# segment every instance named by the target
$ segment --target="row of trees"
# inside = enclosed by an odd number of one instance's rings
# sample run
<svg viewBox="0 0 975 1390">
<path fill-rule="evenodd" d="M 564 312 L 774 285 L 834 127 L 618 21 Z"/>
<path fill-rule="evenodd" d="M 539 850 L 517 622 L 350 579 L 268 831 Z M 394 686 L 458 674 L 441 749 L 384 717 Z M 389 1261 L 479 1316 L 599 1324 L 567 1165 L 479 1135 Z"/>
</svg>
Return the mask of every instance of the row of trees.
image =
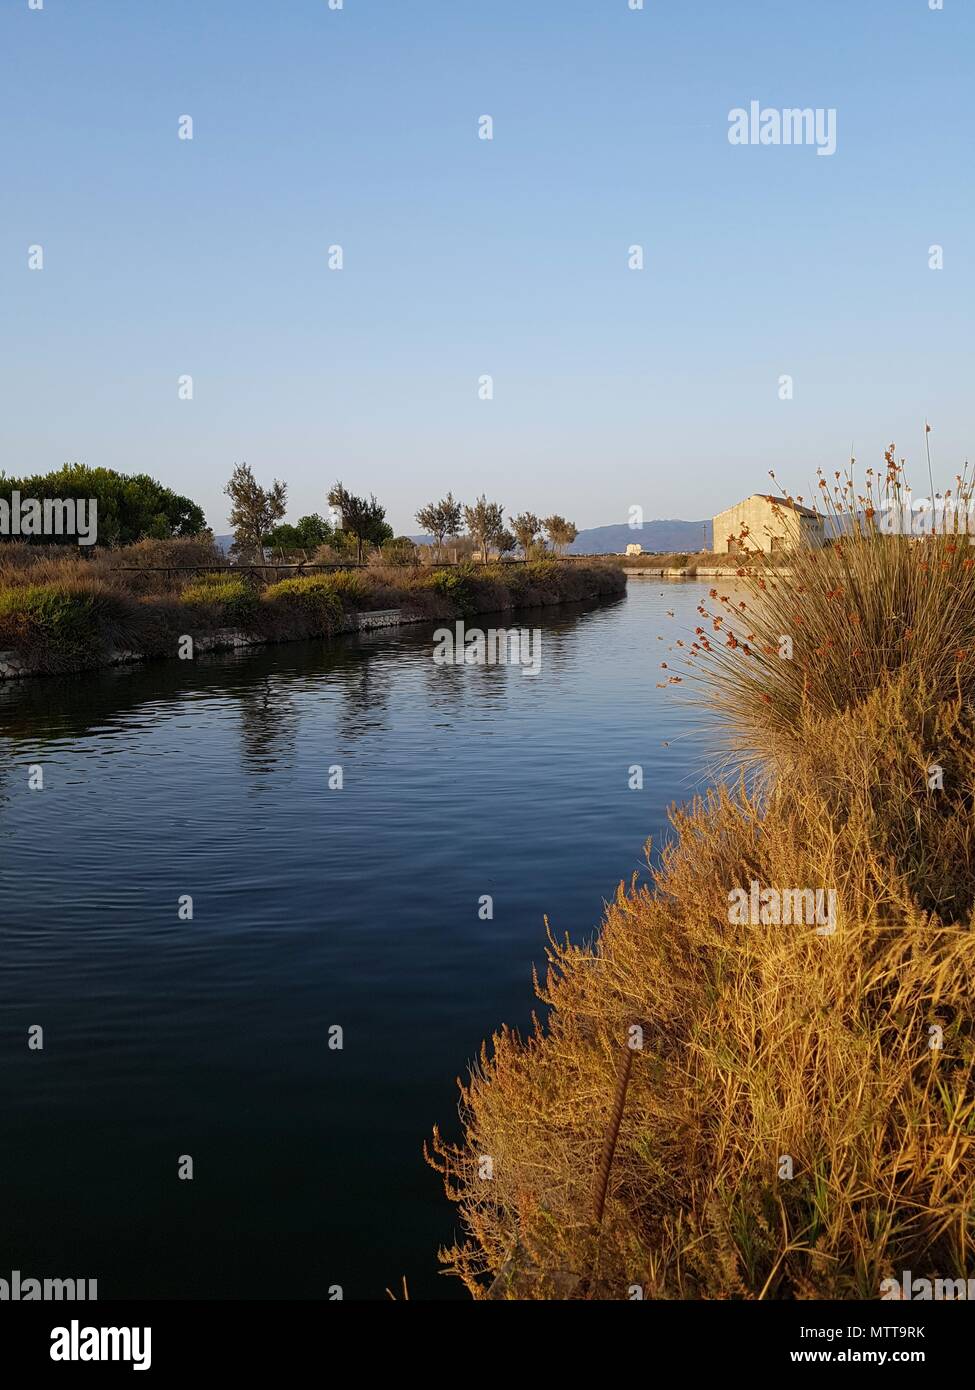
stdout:
<svg viewBox="0 0 975 1390">
<path fill-rule="evenodd" d="M 340 553 L 354 554 L 360 562 L 366 544 L 380 546 L 393 537 L 393 530 L 385 520 L 385 510 L 373 495 L 367 498 L 350 493 L 339 480 L 327 493 L 327 502 L 341 517 L 341 524 L 333 524 L 317 513 L 301 517 L 294 525 L 283 522 L 287 507 L 287 484 L 275 479 L 268 488 L 258 483 L 249 465 L 238 464 L 224 490 L 231 501 L 229 521 L 234 534 L 234 549 L 240 556 L 259 555 L 266 548 L 285 551 L 313 550 L 326 544 Z"/>
<path fill-rule="evenodd" d="M 560 554 L 575 540 L 578 533 L 576 527 L 557 514 L 543 520 L 528 511 L 511 518 L 511 530 L 505 526 L 503 505 L 487 501 L 483 494 L 472 506 L 459 504 L 449 492 L 440 502 L 431 502 L 416 513 L 416 521 L 434 540 L 439 558 L 446 540 L 460 535 L 462 518 L 467 532 L 476 542 L 483 558 L 487 558 L 493 546 L 501 556 L 510 552 L 520 545 L 527 560 L 544 532 L 556 553 Z"/>
<path fill-rule="evenodd" d="M 340 520 L 334 524 L 316 513 L 302 517 L 294 524 L 285 523 L 287 485 L 275 479 L 267 489 L 258 484 L 248 464 L 237 465 L 225 490 L 231 501 L 230 521 L 238 554 L 259 554 L 264 548 L 312 551 L 326 545 L 361 562 L 365 546 L 413 548 L 408 537 L 394 538 L 393 530 L 385 520 L 385 509 L 372 494 L 368 497 L 353 494 L 339 481 L 328 491 L 327 501 Z M 510 528 L 505 524 L 504 507 L 481 496 L 471 505 L 460 504 L 450 492 L 438 502 L 430 502 L 416 513 L 417 524 L 433 539 L 437 557 L 441 559 L 445 541 L 459 537 L 464 530 L 486 560 L 493 548 L 501 557 L 521 547 L 526 560 L 537 550 L 543 533 L 556 553 L 561 555 L 577 536 L 577 528 L 558 514 L 542 519 L 527 511 L 510 518 Z"/>
<path fill-rule="evenodd" d="M 257 481 L 249 464 L 237 464 L 224 490 L 231 502 L 229 519 L 237 555 L 258 558 L 265 549 L 312 552 L 329 545 L 337 554 L 361 561 L 366 547 L 380 547 L 407 556 L 415 549 L 409 537 L 396 538 L 375 495 L 358 496 L 337 481 L 326 494 L 333 521 L 315 513 L 286 524 L 287 484 L 276 479 L 266 488 Z M 97 503 L 97 544 L 111 546 L 128 545 L 147 538 L 162 539 L 200 535 L 208 530 L 203 510 L 190 499 L 175 493 L 146 474 L 130 475 L 73 462 L 49 474 L 10 479 L 0 471 L 0 497 L 10 499 L 13 492 L 30 499 L 94 499 Z M 471 505 L 461 505 L 449 491 L 445 498 L 421 508 L 416 514 L 417 524 L 432 537 L 439 559 L 446 541 L 466 535 L 486 559 L 493 548 L 502 556 L 521 546 L 526 559 L 537 549 L 543 531 L 557 554 L 576 538 L 576 528 L 557 514 L 543 520 L 528 511 L 510 518 L 510 528 L 505 524 L 504 507 L 481 496 Z M 26 536 L 33 544 L 63 543 L 63 536 Z"/>
</svg>

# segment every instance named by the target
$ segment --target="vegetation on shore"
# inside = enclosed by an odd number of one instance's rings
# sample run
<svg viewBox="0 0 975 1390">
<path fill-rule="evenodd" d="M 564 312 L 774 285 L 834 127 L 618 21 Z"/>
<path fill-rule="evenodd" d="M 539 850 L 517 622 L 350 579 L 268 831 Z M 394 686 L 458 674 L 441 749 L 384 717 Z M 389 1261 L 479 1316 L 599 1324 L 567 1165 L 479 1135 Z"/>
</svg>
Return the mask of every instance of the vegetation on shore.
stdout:
<svg viewBox="0 0 975 1390">
<path fill-rule="evenodd" d="M 81 558 L 76 549 L 10 544 L 0 547 L 0 651 L 12 651 L 32 670 L 49 673 L 103 666 L 120 650 L 149 658 L 177 656 L 181 637 L 206 638 L 229 628 L 256 641 L 280 641 L 331 635 L 351 628 L 359 611 L 398 608 L 409 618 L 447 619 L 621 594 L 626 578 L 618 567 L 604 563 L 562 563 L 552 560 L 443 568 L 372 563 L 361 569 L 294 575 L 279 580 L 271 568 L 217 570 L 224 558 L 209 538 L 146 542 Z"/>
<path fill-rule="evenodd" d="M 877 1298 L 887 1277 L 967 1278 L 975 1274 L 975 1039 L 971 1005 L 975 966 L 975 553 L 964 536 L 901 537 L 881 534 L 874 521 L 879 506 L 902 495 L 901 468 L 889 450 L 885 471 L 858 497 L 849 482 L 822 488 L 827 509 L 842 517 L 848 533 L 825 551 L 799 553 L 781 577 L 744 562 L 737 594 L 713 589 L 693 642 L 674 650 L 689 663 L 679 681 L 719 708 L 734 756 L 753 771 L 672 813 L 674 833 L 652 875 L 652 885 L 620 884 L 595 942 L 550 941 L 548 977 L 536 987 L 550 1013 L 529 1038 L 501 1028 L 461 1089 L 462 1138 L 456 1144 L 435 1131 L 429 1157 L 458 1207 L 463 1233 L 441 1259 L 475 1297 L 624 1299 L 635 1296 L 667 1298 Z M 730 893 L 755 881 L 765 888 L 833 889 L 839 903 L 834 933 L 760 920 L 736 926 L 729 910 Z M 609 1183 L 600 1213 L 600 1171 Z M 614 1112 L 623 1111 L 613 1151 Z"/>
<path fill-rule="evenodd" d="M 696 552 L 670 552 L 664 553 L 644 552 L 638 555 L 619 556 L 619 563 L 628 570 L 681 569 L 689 578 L 699 571 L 717 568 L 734 569 L 740 565 L 740 558 L 728 553 L 700 551 Z M 759 567 L 774 569 L 788 566 L 791 561 L 791 551 L 782 551 L 770 554 L 762 552 L 754 553 L 750 559 L 750 568 L 755 569 Z"/>
</svg>

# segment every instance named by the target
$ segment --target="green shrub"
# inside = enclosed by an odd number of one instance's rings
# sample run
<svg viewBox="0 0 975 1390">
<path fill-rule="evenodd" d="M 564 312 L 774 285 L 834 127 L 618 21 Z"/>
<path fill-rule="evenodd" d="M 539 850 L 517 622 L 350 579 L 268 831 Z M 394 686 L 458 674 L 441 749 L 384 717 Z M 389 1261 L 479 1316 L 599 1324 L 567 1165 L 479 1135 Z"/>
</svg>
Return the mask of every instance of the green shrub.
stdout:
<svg viewBox="0 0 975 1390">
<path fill-rule="evenodd" d="M 548 559 L 533 561 L 524 566 L 524 573 L 529 582 L 536 584 L 552 583 L 558 580 L 560 573 L 560 564 L 556 561 Z"/>
<path fill-rule="evenodd" d="M 246 579 L 228 572 L 205 573 L 183 588 L 181 595 L 182 602 L 191 606 L 212 606 L 219 611 L 220 620 L 225 624 L 234 626 L 245 625 L 253 618 L 257 605 L 257 599 L 253 588 Z"/>
<path fill-rule="evenodd" d="M 84 579 L 73 582 L 28 585 L 0 592 L 0 644 L 33 655 L 41 665 L 56 668 L 79 664 L 89 664 L 108 648 L 131 640 L 133 630 L 132 607 L 125 597 L 115 593 L 96 579 Z"/>
<path fill-rule="evenodd" d="M 473 567 L 463 566 L 457 568 L 436 570 L 428 576 L 424 576 L 420 586 L 429 590 L 456 606 L 461 613 L 473 611 L 475 604 L 475 571 Z"/>
<path fill-rule="evenodd" d="M 493 563 L 480 565 L 477 572 L 478 578 L 510 587 L 511 579 L 515 571 L 520 571 L 522 566 L 497 562 Z"/>
<path fill-rule="evenodd" d="M 368 602 L 371 588 L 361 573 L 355 570 L 340 570 L 327 575 L 314 577 L 326 583 L 330 589 L 343 603 L 353 606 L 358 606 Z"/>
<path fill-rule="evenodd" d="M 333 630 L 343 611 L 340 593 L 336 591 L 336 579 L 352 578 L 362 585 L 358 575 L 348 575 L 341 572 L 336 575 L 297 576 L 279 581 L 265 590 L 263 600 L 268 614 L 289 612 L 307 632 L 317 634 L 325 634 Z M 345 585 L 339 585 L 339 591 L 344 590 Z"/>
</svg>

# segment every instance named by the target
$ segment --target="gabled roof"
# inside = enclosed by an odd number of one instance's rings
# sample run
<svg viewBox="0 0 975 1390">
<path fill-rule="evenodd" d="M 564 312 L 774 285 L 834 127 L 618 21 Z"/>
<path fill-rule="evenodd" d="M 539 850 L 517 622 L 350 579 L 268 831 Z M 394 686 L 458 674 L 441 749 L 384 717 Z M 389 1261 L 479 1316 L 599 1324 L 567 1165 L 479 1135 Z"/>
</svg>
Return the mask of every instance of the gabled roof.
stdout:
<svg viewBox="0 0 975 1390">
<path fill-rule="evenodd" d="M 824 519 L 819 513 L 813 510 L 784 497 L 762 494 L 752 494 L 773 505 L 790 508 L 801 515 L 819 520 Z"/>
</svg>

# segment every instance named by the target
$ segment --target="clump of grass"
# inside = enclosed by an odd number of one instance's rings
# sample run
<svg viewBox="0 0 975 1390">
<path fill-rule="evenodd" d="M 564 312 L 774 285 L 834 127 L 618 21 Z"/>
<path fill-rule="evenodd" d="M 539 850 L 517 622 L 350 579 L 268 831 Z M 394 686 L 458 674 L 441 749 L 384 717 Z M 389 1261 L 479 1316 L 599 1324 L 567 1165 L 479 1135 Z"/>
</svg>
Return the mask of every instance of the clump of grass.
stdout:
<svg viewBox="0 0 975 1390">
<path fill-rule="evenodd" d="M 421 590 L 426 590 L 444 600 L 460 615 L 464 616 L 478 611 L 476 593 L 477 575 L 474 565 L 466 565 L 448 569 L 437 569 L 428 574 L 415 573 L 410 587 Z"/>
<path fill-rule="evenodd" d="M 68 581 L 91 576 L 93 572 L 89 557 L 76 546 L 34 545 L 27 542 L 6 540 L 0 543 L 0 588 L 4 589 L 21 585 Z"/>
<path fill-rule="evenodd" d="M 363 585 L 356 574 L 341 573 L 333 575 L 321 575 L 297 576 L 282 580 L 268 587 L 262 596 L 262 606 L 271 630 L 285 626 L 294 629 L 296 625 L 304 635 L 326 635 L 335 630 L 342 615 L 342 597 L 351 591 L 361 598 Z"/>
<path fill-rule="evenodd" d="M 530 583 L 547 583 L 557 579 L 560 573 L 560 565 L 558 561 L 547 559 L 533 560 L 524 566 L 524 573 Z"/>
<path fill-rule="evenodd" d="M 65 670 L 98 663 L 112 648 L 126 646 L 134 641 L 137 630 L 137 614 L 132 603 L 96 578 L 84 577 L 62 582 L 28 584 L 0 591 L 0 647 L 13 649 L 28 656 L 42 670 Z"/>
<path fill-rule="evenodd" d="M 761 614 L 719 602 L 692 658 L 702 692 L 711 689 L 733 735 L 767 775 L 716 789 L 672 817 L 674 831 L 648 886 L 620 885 L 594 944 L 550 940 L 548 976 L 537 992 L 551 1013 L 528 1039 L 502 1028 L 461 1090 L 463 1135 L 456 1143 L 435 1132 L 429 1156 L 459 1209 L 464 1235 L 441 1259 L 476 1297 L 626 1299 L 635 1284 L 650 1298 L 877 1298 L 882 1280 L 909 1268 L 916 1277 L 968 1278 L 975 1275 L 975 1043 L 970 1004 L 975 967 L 975 730 L 967 655 L 973 623 L 968 558 L 952 537 L 917 542 L 883 535 L 855 496 L 855 515 L 837 547 L 795 558 L 794 575 L 771 581 L 742 566 Z M 836 891 L 836 931 L 820 936 L 812 925 L 736 924 L 729 894 L 752 883 Z M 601 1226 L 591 1213 L 625 1047 L 638 1040 Z M 799 612 L 792 663 L 762 651 Z M 479 1176 L 484 1154 L 493 1156 L 492 1182 Z M 851 670 L 854 641 L 864 654 Z"/>
<path fill-rule="evenodd" d="M 372 584 L 357 570 L 340 570 L 323 577 L 327 579 L 331 590 L 343 605 L 354 607 L 364 606 L 371 600 Z"/>
<path fill-rule="evenodd" d="M 209 609 L 220 625 L 243 627 L 251 622 L 257 609 L 258 600 L 254 588 L 246 579 L 228 572 L 203 573 L 198 579 L 182 587 L 181 598 L 183 603 L 192 607 Z"/>
<path fill-rule="evenodd" d="M 98 573 L 138 595 L 177 595 L 189 580 L 185 569 L 197 566 L 218 566 L 224 562 L 224 556 L 210 534 L 196 537 L 161 539 L 147 539 L 127 546 L 97 552 L 90 562 L 96 567 Z"/>
</svg>

